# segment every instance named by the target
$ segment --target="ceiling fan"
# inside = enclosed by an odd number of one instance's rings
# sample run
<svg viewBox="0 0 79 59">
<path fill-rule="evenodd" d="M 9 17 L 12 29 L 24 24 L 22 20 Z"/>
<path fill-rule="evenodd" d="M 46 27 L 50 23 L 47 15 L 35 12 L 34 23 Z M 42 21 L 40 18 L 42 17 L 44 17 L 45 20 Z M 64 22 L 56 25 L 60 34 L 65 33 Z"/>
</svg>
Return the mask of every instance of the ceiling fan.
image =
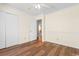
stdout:
<svg viewBox="0 0 79 59">
<path fill-rule="evenodd" d="M 32 6 L 35 6 L 33 7 L 37 9 L 46 8 L 51 8 L 51 7 L 45 4 L 39 3 L 37 3 Z"/>
</svg>

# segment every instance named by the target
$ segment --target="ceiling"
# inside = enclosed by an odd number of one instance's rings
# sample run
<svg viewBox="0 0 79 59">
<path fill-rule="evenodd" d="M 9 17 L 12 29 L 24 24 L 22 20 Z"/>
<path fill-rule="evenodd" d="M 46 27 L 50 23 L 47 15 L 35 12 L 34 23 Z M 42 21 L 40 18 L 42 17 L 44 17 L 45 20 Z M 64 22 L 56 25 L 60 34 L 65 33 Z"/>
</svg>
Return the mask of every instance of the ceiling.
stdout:
<svg viewBox="0 0 79 59">
<path fill-rule="evenodd" d="M 33 15 L 38 15 L 43 13 L 46 14 L 52 12 L 53 12 L 66 8 L 76 5 L 78 3 L 39 3 L 41 8 L 39 9 L 34 8 L 35 3 L 8 3 L 8 5 L 11 5 L 13 7 L 25 12 L 28 14 Z"/>
</svg>

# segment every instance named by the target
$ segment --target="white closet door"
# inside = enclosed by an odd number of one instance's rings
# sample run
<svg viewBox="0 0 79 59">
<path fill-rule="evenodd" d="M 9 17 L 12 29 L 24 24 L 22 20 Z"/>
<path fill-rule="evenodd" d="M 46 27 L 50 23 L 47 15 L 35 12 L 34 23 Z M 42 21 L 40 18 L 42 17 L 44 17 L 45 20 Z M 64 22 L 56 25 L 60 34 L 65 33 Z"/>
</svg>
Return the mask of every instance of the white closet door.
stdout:
<svg viewBox="0 0 79 59">
<path fill-rule="evenodd" d="M 6 47 L 11 47 L 9 46 L 17 45 L 19 41 L 18 38 L 18 20 L 16 16 L 17 15 L 14 15 L 6 13 L 5 15 L 6 17 Z"/>
<path fill-rule="evenodd" d="M 3 15 L 2 11 L 1 13 L 0 11 L 0 49 L 3 48 L 5 48 L 5 21 Z"/>
</svg>

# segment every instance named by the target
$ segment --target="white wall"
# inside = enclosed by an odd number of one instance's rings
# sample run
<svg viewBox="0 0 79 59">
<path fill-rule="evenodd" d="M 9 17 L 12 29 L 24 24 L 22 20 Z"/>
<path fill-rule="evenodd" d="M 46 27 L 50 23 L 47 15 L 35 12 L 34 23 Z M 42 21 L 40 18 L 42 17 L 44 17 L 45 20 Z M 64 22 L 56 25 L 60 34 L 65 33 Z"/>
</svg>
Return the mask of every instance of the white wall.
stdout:
<svg viewBox="0 0 79 59">
<path fill-rule="evenodd" d="M 22 43 L 30 41 L 30 39 L 28 38 L 30 38 L 29 34 L 30 26 L 29 28 L 31 20 L 33 17 L 32 17 L 28 15 L 24 14 L 25 15 L 20 15 L 19 18 L 19 31 L 20 43 Z"/>
<path fill-rule="evenodd" d="M 79 5 L 74 6 L 69 8 L 66 8 L 62 10 L 56 12 L 46 15 L 45 22 L 45 41 L 47 41 L 55 43 L 64 45 L 76 48 L 79 48 Z"/>
<path fill-rule="evenodd" d="M 13 15 L 17 17 L 17 21 L 18 21 L 18 27 L 19 29 L 18 30 L 19 31 L 18 34 L 19 34 L 19 41 L 18 44 L 24 43 L 30 41 L 29 37 L 31 37 L 31 36 L 29 36 L 29 30 L 30 30 L 30 27 L 29 26 L 32 26 L 31 24 L 33 19 L 34 20 L 34 17 L 26 14 L 26 13 L 17 9 L 12 7 L 12 6 L 9 6 L 9 5 L 0 5 L 0 12 L 3 12 L 5 14 Z M 3 16 L 3 19 L 5 19 L 5 16 Z M 2 17 L 0 14 L 0 18 Z M 11 30 L 11 28 L 7 30 Z M 34 39 L 35 37 L 30 40 Z M 8 18 L 8 19 L 11 19 L 11 18 Z M 12 21 L 14 18 L 12 18 Z M 5 38 L 5 35 L 4 35 L 4 38 Z M 35 30 L 32 30 L 35 31 Z M 32 28 L 32 29 L 34 29 Z M 34 36 L 34 35 L 32 37 Z M 4 21 L 5 22 L 5 21 Z M 1 23 L 2 23 L 2 22 Z M 35 23 L 35 22 L 34 22 Z M 34 26 L 33 27 L 34 27 Z M 5 29 L 5 28 L 4 28 Z M 5 30 L 4 30 L 5 31 Z M 1 34 L 2 35 L 2 34 Z M 1 40 L 0 40 L 1 41 Z"/>
<path fill-rule="evenodd" d="M 33 18 L 28 21 L 30 21 L 29 28 L 29 40 L 31 41 L 36 40 L 37 34 L 37 29 L 35 17 L 36 16 L 32 17 Z"/>
</svg>

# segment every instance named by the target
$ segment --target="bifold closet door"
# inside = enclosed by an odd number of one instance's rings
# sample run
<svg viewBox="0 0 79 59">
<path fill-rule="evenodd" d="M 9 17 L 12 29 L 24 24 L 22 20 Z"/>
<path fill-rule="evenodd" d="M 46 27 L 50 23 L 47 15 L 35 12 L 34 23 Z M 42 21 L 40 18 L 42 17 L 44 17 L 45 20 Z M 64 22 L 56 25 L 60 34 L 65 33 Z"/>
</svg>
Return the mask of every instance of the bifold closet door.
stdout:
<svg viewBox="0 0 79 59">
<path fill-rule="evenodd" d="M 4 17 L 2 12 L 0 12 L 0 49 L 5 48 L 5 19 L 3 19 Z"/>
<path fill-rule="evenodd" d="M 17 45 L 19 41 L 18 34 L 18 29 L 19 31 L 18 26 L 18 20 L 17 16 L 12 14 L 6 13 L 5 12 L 6 22 L 6 47 L 8 47 L 12 46 Z"/>
</svg>

